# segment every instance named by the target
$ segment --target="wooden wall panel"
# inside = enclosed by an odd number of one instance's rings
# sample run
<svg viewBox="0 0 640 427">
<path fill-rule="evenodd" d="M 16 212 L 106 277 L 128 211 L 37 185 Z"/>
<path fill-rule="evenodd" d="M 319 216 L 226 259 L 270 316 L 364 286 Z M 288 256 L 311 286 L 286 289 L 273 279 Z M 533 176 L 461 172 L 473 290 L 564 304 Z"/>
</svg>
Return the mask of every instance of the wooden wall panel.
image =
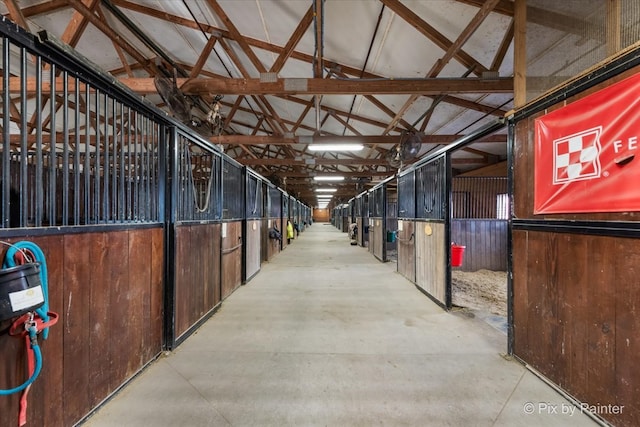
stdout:
<svg viewBox="0 0 640 427">
<path fill-rule="evenodd" d="M 323 209 L 313 208 L 312 218 L 314 222 L 330 222 L 330 210 L 326 208 Z"/>
<path fill-rule="evenodd" d="M 636 403 L 640 394 L 640 376 L 638 366 L 640 350 L 636 337 L 640 331 L 640 296 L 637 285 L 640 257 L 640 239 L 598 235 L 610 233 L 607 223 L 640 221 L 640 212 L 533 215 L 534 185 L 535 119 L 615 83 L 640 71 L 635 67 L 599 84 L 529 117 L 520 120 L 515 124 L 513 161 L 514 179 L 513 261 L 514 353 L 582 401 L 591 404 L 608 404 L 625 405 L 621 414 L 601 414 L 614 425 L 631 426 L 640 425 L 640 406 Z M 546 225 L 552 226 L 553 220 L 580 221 L 585 229 L 595 230 L 591 235 L 579 234 L 570 229 L 542 231 Z M 537 220 L 536 231 L 525 231 L 529 226 L 523 220 Z"/>
<path fill-rule="evenodd" d="M 415 257 L 415 238 L 414 234 L 415 228 L 415 222 L 412 220 L 398 220 L 398 229 L 397 238 L 398 254 L 397 267 L 399 273 L 415 284 L 416 280 L 415 272 L 416 270 Z"/>
<path fill-rule="evenodd" d="M 221 300 L 220 254 L 221 236 L 221 224 L 184 224 L 176 227 L 175 236 L 175 290 L 175 334 L 177 338 L 186 332 L 215 307 Z"/>
<path fill-rule="evenodd" d="M 243 242 L 242 229 L 242 222 L 239 221 L 235 222 L 222 223 L 222 263 L 221 267 L 222 275 L 222 283 L 221 287 L 222 291 L 221 297 L 223 300 L 236 290 L 242 284 L 242 246 Z"/>
<path fill-rule="evenodd" d="M 444 223 L 428 222 L 416 221 L 415 226 L 416 253 L 415 257 L 416 265 L 416 278 L 415 283 L 436 300 L 446 306 L 446 268 L 445 227 Z M 447 250 L 449 245 L 446 245 Z"/>
<path fill-rule="evenodd" d="M 51 327 L 48 340 L 39 339 L 43 357 L 43 370 L 29 392 L 28 423 L 43 426 L 74 425 L 146 364 L 161 352 L 162 321 L 153 321 L 162 305 L 162 293 L 150 289 L 162 290 L 162 270 L 159 275 L 155 268 L 163 263 L 163 228 L 127 230 L 30 237 L 43 251 L 46 257 L 49 287 L 50 309 L 60 315 L 58 323 Z M 26 379 L 23 342 L 4 334 L 0 334 L 0 388 L 15 387 Z M 0 398 L 0 417 L 3 425 L 17 425 L 19 394 Z M 0 253 L 3 258 L 7 248 L 1 247 Z"/>
<path fill-rule="evenodd" d="M 481 269 L 485 269 L 497 271 L 507 271 L 508 250 L 507 246 L 508 240 L 508 222 L 504 220 L 468 219 L 453 219 L 451 222 L 451 241 L 457 244 L 465 246 L 465 252 L 462 266 L 455 268 L 465 271 L 477 271 Z"/>
<path fill-rule="evenodd" d="M 250 279 L 259 272 L 261 265 L 262 230 L 262 220 L 247 220 L 247 235 L 245 236 L 246 254 L 245 264 L 246 266 L 246 280 Z"/>
<path fill-rule="evenodd" d="M 640 272 L 640 240 L 636 239 L 524 231 L 515 230 L 513 234 L 514 252 L 518 254 L 514 259 L 514 353 L 581 401 L 589 404 L 612 405 L 625 405 L 621 414 L 605 414 L 604 418 L 615 425 L 628 426 L 640 425 L 640 409 L 637 398 L 640 392 L 640 345 L 636 339 L 640 333 L 640 292 L 636 282 Z"/>
</svg>

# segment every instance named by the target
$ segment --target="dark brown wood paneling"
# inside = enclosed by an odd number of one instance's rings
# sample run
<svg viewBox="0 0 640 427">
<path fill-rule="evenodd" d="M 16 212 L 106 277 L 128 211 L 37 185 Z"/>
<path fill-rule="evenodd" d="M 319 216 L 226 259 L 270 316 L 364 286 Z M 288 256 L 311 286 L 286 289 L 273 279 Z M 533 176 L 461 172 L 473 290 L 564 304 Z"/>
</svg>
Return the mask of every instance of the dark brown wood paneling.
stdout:
<svg viewBox="0 0 640 427">
<path fill-rule="evenodd" d="M 640 294 L 636 280 L 640 273 L 640 240 L 636 239 L 524 231 L 513 232 L 514 255 L 513 283 L 514 289 L 514 353 L 584 403 L 595 405 L 625 405 L 620 414 L 600 414 L 615 425 L 630 426 L 640 425 L 640 408 L 637 403 L 640 390 L 640 375 L 637 368 L 640 358 L 640 346 L 635 339 L 640 332 L 639 310 Z"/>
<path fill-rule="evenodd" d="M 640 357 L 640 347 L 636 338 L 640 332 L 640 295 L 636 280 L 640 273 L 640 239 L 577 234 L 517 230 L 519 219 L 551 220 L 584 221 L 605 234 L 607 230 L 602 221 L 640 221 L 640 212 L 533 215 L 534 203 L 535 119 L 615 83 L 640 71 L 636 67 L 531 116 L 520 120 L 515 124 L 513 161 L 514 179 L 514 193 L 513 274 L 514 352 L 583 402 L 590 404 L 625 405 L 621 413 L 600 414 L 612 424 L 626 426 L 640 425 L 640 406 L 637 398 L 640 394 L 640 372 L 637 368 Z"/>
<path fill-rule="evenodd" d="M 151 325 L 155 325 L 149 330 L 148 345 L 143 359 L 150 360 L 157 354 L 157 349 L 162 348 L 163 333 L 162 328 L 156 325 L 163 325 L 163 316 L 164 312 L 163 303 L 163 291 L 164 293 L 163 279 L 165 270 L 164 255 L 165 248 L 163 231 L 159 230 L 152 233 L 151 261 L 150 259 L 151 275 L 149 288 L 149 302 L 149 321 Z"/>
<path fill-rule="evenodd" d="M 78 234 L 76 235 L 65 235 L 64 244 L 65 249 L 63 262 L 64 276 L 63 286 L 64 290 L 64 304 L 60 314 L 64 331 L 64 345 L 63 378 L 64 390 L 73 390 L 74 398 L 64 400 L 65 425 L 72 425 L 74 421 L 80 419 L 92 405 L 89 399 L 89 373 L 92 368 L 90 361 L 91 354 L 89 345 L 90 339 L 90 310 L 91 306 L 90 291 L 92 285 L 104 286 L 101 278 L 91 278 L 91 258 L 94 238 L 94 234 Z"/>
<path fill-rule="evenodd" d="M 162 292 L 150 292 L 152 283 L 162 290 L 162 273 L 150 274 L 156 266 L 163 266 L 163 233 L 162 228 L 33 237 L 27 239 L 38 245 L 45 254 L 48 272 L 50 310 L 59 314 L 59 322 L 51 327 L 48 340 L 39 339 L 43 357 L 43 370 L 29 392 L 28 423 L 47 426 L 74 425 L 161 351 L 162 321 L 151 321 L 149 307 L 156 307 L 156 316 L 162 305 Z M 16 386 L 26 379 L 24 345 L 22 341 L 0 333 L 0 387 L 7 388 Z M 0 414 L 4 425 L 17 425 L 19 394 L 0 398 Z M 130 312 L 132 308 L 141 312 L 137 315 Z M 154 251 L 152 242 L 156 242 Z"/>
<path fill-rule="evenodd" d="M 397 247 L 398 245 L 398 257 L 397 264 L 398 272 L 413 283 L 416 281 L 415 274 L 416 269 L 415 262 L 415 238 L 414 234 L 415 228 L 415 223 L 411 220 L 398 220 Z"/>
<path fill-rule="evenodd" d="M 108 368 L 112 357 L 110 339 L 111 323 L 111 304 L 104 304 L 104 301 L 111 301 L 110 286 L 90 286 L 91 323 L 95 326 L 89 337 L 90 354 L 93 369 L 89 372 L 89 382 L 91 386 L 89 393 L 91 407 L 98 405 L 103 398 L 112 390 L 111 372 Z M 110 277 L 111 266 L 109 262 L 110 238 L 109 233 L 95 233 L 93 237 L 93 257 L 92 274 L 98 277 Z"/>
<path fill-rule="evenodd" d="M 242 222 L 229 222 L 222 224 L 222 292 L 221 297 L 224 301 L 229 295 L 241 285 L 242 281 L 242 246 L 243 242 L 242 231 Z"/>
<path fill-rule="evenodd" d="M 617 263 L 611 263 L 613 283 L 618 284 L 615 288 L 615 353 L 614 358 L 615 374 L 613 378 L 615 382 L 615 389 L 620 399 L 619 404 L 625 406 L 623 416 L 612 417 L 614 424 L 634 426 L 640 425 L 640 404 L 638 398 L 640 394 L 640 356 L 640 339 L 640 287 L 637 282 L 640 275 L 640 244 L 637 240 L 629 241 L 619 238 L 609 256 L 617 259 Z"/>
<path fill-rule="evenodd" d="M 221 271 L 220 266 L 221 224 L 184 224 L 176 227 L 175 269 L 175 334 L 177 338 L 184 334 L 221 301 Z"/>
<path fill-rule="evenodd" d="M 496 271 L 506 271 L 507 267 L 508 251 L 507 247 L 508 235 L 508 222 L 504 220 L 468 219 L 453 219 L 451 222 L 451 241 L 457 244 L 465 246 L 463 263 L 461 267 L 454 267 L 463 271 L 477 271 L 481 269 L 486 269 Z"/>
</svg>

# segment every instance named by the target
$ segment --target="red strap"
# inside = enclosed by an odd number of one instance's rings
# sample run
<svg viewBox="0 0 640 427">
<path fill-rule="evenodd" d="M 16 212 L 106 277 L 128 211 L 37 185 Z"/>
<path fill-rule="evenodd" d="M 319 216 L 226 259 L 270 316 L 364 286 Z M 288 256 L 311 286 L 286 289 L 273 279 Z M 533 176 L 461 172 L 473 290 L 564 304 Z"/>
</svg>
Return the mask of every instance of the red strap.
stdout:
<svg viewBox="0 0 640 427">
<path fill-rule="evenodd" d="M 14 321 L 11 326 L 9 332 L 10 336 L 23 336 L 25 339 L 25 346 L 27 353 L 28 379 L 32 376 L 35 370 L 35 361 L 34 352 L 31 348 L 31 340 L 27 329 L 24 324 L 29 321 L 32 313 L 27 313 Z M 54 312 L 48 312 L 49 321 L 45 322 L 35 313 L 33 320 L 37 333 L 57 323 L 58 318 L 58 314 Z M 23 390 L 20 401 L 19 422 L 19 427 L 23 427 L 27 422 L 27 409 L 28 403 L 27 399 L 31 384 Z"/>
<path fill-rule="evenodd" d="M 28 340 L 28 332 L 25 328 L 25 323 L 29 318 L 29 312 L 19 318 L 13 322 L 9 330 L 9 335 L 14 336 L 26 336 Z M 41 332 L 42 330 L 51 326 L 57 323 L 59 317 L 57 313 L 53 312 L 46 312 L 49 317 L 49 321 L 45 322 L 36 314 L 33 320 L 35 323 L 37 333 Z"/>
<path fill-rule="evenodd" d="M 19 422 L 19 427 L 23 427 L 27 422 L 27 412 L 28 400 L 27 400 L 31 385 L 29 385 L 23 390 L 20 401 Z M 28 333 L 25 337 L 25 346 L 27 350 L 28 378 L 30 378 L 33 374 L 35 370 L 35 364 L 34 351 L 30 349 L 30 339 Z"/>
</svg>

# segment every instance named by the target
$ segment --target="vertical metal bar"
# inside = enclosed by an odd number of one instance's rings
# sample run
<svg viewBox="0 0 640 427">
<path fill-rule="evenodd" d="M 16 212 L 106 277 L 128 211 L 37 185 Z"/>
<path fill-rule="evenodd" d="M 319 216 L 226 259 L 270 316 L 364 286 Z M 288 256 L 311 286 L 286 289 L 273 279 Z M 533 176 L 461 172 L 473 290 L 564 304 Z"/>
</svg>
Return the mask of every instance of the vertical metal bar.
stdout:
<svg viewBox="0 0 640 427">
<path fill-rule="evenodd" d="M 164 178 L 160 173 L 166 168 L 162 160 L 166 160 L 166 156 L 160 150 L 161 145 L 166 143 L 165 139 L 162 136 L 164 131 L 162 126 L 154 122 L 154 130 L 153 132 L 154 136 L 152 142 L 152 147 L 158 147 L 157 150 L 152 151 L 153 155 L 152 160 L 152 169 L 151 173 L 152 183 L 155 189 L 160 189 L 159 185 Z M 160 200 L 160 195 L 165 194 L 159 190 L 154 198 L 154 210 L 153 212 L 155 216 L 160 222 L 164 222 L 164 197 Z"/>
<path fill-rule="evenodd" d="M 20 149 L 19 160 L 20 170 L 19 174 L 20 202 L 20 217 L 18 227 L 24 227 L 27 225 L 29 192 L 28 181 L 28 151 L 27 138 L 28 134 L 27 107 L 28 102 L 27 93 L 27 53 L 25 48 L 20 48 L 20 80 L 21 84 L 20 97 Z"/>
<path fill-rule="evenodd" d="M 62 176 L 63 181 L 62 188 L 63 197 L 62 198 L 62 225 L 68 225 L 69 215 L 69 91 L 68 82 L 69 76 L 67 71 L 63 71 L 63 141 Z"/>
<path fill-rule="evenodd" d="M 49 119 L 50 123 L 50 136 L 49 153 L 48 170 L 49 182 L 47 196 L 47 208 L 49 219 L 49 225 L 52 226 L 58 225 L 57 210 L 57 158 L 57 102 L 56 84 L 50 84 L 50 115 Z M 54 82 L 57 72 L 56 64 L 50 63 L 50 76 L 49 81 Z"/>
<path fill-rule="evenodd" d="M 35 210 L 34 225 L 38 227 L 42 226 L 44 201 L 43 192 L 43 166 L 42 143 L 42 58 L 38 54 L 36 57 L 35 70 L 36 88 L 35 111 L 36 133 L 35 174 Z"/>
<path fill-rule="evenodd" d="M 149 192 L 148 193 L 149 178 L 148 173 L 149 171 L 148 166 L 149 152 L 147 148 L 148 146 L 149 134 L 149 118 L 146 116 L 142 116 L 140 124 L 139 152 L 140 160 L 138 174 L 139 185 L 138 212 L 138 220 L 149 220 L 150 218 L 147 211 L 150 207 Z"/>
<path fill-rule="evenodd" d="M 132 164 L 131 151 L 131 142 L 132 140 L 131 129 L 135 124 L 131 122 L 131 107 L 127 106 L 127 128 L 125 136 L 126 138 L 127 153 L 126 164 L 127 176 L 122 178 L 124 182 L 124 187 L 127 191 L 123 191 L 124 202 L 123 207 L 125 211 L 125 221 L 131 221 L 132 217 L 132 207 L 133 203 L 132 188 L 133 183 L 132 179 L 133 177 L 131 173 Z"/>
<path fill-rule="evenodd" d="M 169 140 L 163 139 L 161 143 L 160 159 L 167 159 L 165 163 L 161 165 L 160 174 L 161 190 L 158 195 L 165 202 L 164 207 L 166 252 L 165 259 L 170 261 L 165 263 L 166 270 L 165 275 L 164 315 L 165 347 L 172 350 L 176 343 L 176 332 L 175 328 L 176 312 L 175 257 L 175 229 L 177 216 L 176 207 L 177 195 L 180 188 L 177 170 L 179 166 L 178 152 L 177 129 L 173 127 L 162 134 Z M 175 177 L 169 185 L 168 175 Z"/>
<path fill-rule="evenodd" d="M 84 188 L 84 212 L 85 224 L 90 224 L 92 216 L 91 207 L 92 207 L 91 198 L 91 183 L 90 179 L 91 175 L 91 166 L 90 161 L 91 153 L 90 149 L 91 143 L 91 123 L 90 119 L 91 113 L 91 93 L 89 84 L 85 84 L 85 107 L 86 111 L 85 116 L 85 135 L 84 158 L 83 166 Z"/>
<path fill-rule="evenodd" d="M 101 108 L 100 100 L 102 96 L 101 92 L 96 89 L 95 94 L 95 118 L 96 116 L 95 132 L 96 136 L 95 141 L 95 151 L 93 172 L 94 186 L 93 196 L 94 198 L 94 224 L 101 223 L 103 210 L 101 204 L 102 199 L 101 194 L 101 184 L 104 184 L 102 178 L 104 171 L 101 162 L 102 145 L 101 138 Z"/>
<path fill-rule="evenodd" d="M 111 183 L 110 176 L 111 172 L 110 143 L 111 145 L 109 134 L 109 123 L 110 119 L 109 117 L 112 112 L 109 106 L 110 102 L 110 98 L 105 92 L 104 97 L 104 140 L 102 144 L 104 155 L 104 162 L 102 178 L 103 190 L 102 204 L 103 208 L 102 217 L 103 221 L 107 223 L 111 221 L 111 217 L 110 201 Z"/>
<path fill-rule="evenodd" d="M 509 121 L 507 128 L 507 192 L 509 200 L 509 210 L 507 232 L 507 327 L 507 354 L 514 355 L 515 332 L 514 327 L 514 315 L 513 311 L 514 297 L 513 268 L 513 234 L 512 223 L 514 216 L 513 193 L 514 195 L 514 158 L 515 126 L 514 121 Z"/>
<path fill-rule="evenodd" d="M 155 213 L 157 209 L 156 200 L 151 191 L 157 187 L 155 179 L 154 168 L 154 151 L 152 151 L 152 147 L 158 147 L 159 144 L 155 141 L 155 131 L 156 127 L 154 122 L 152 122 L 148 116 L 145 120 L 145 127 L 143 147 L 144 153 L 144 165 L 145 163 L 144 174 L 145 183 L 144 192 L 144 200 L 143 204 L 146 220 L 157 219 Z"/>
<path fill-rule="evenodd" d="M 74 180 L 73 193 L 73 225 L 80 225 L 80 205 L 81 199 L 80 182 L 80 146 L 81 142 L 80 129 L 80 115 L 81 111 L 80 100 L 80 81 L 75 77 L 75 89 L 74 93 L 75 111 L 75 140 L 73 157 L 73 176 Z M 86 128 L 84 132 L 88 132 Z"/>
<path fill-rule="evenodd" d="M 451 196 L 452 182 L 451 152 L 447 152 L 441 159 L 444 172 L 442 179 L 441 185 L 443 189 L 442 193 L 444 194 L 444 203 L 443 210 L 447 214 L 443 215 L 444 219 L 445 259 L 446 259 L 445 280 L 445 299 L 444 303 L 447 310 L 452 307 L 452 283 L 451 260 L 451 223 L 450 208 L 449 208 Z"/>
<path fill-rule="evenodd" d="M 118 103 L 116 99 L 111 98 L 111 141 L 110 141 L 112 157 L 110 164 L 111 172 L 110 180 L 111 178 L 110 194 L 111 198 L 110 213 L 110 222 L 116 222 L 118 218 L 118 208 L 117 204 L 118 198 L 118 156 L 119 154 L 117 148 L 118 131 L 117 124 L 118 118 L 117 109 Z"/>
<path fill-rule="evenodd" d="M 0 211 L 1 227 L 6 228 L 10 227 L 10 208 L 9 204 L 10 196 L 10 177 L 9 173 L 10 165 L 10 114 L 6 113 L 3 116 L 3 130 L 2 169 L 1 177 L 2 192 L 1 190 L 2 197 L 0 205 Z M 2 37 L 2 73 L 3 77 L 2 82 L 3 111 L 6 112 L 10 111 L 10 101 L 9 80 L 10 74 L 10 42 L 6 37 Z"/>
<path fill-rule="evenodd" d="M 125 219 L 125 179 L 126 175 L 125 166 L 125 147 L 124 149 L 127 122 L 125 124 L 125 107 L 122 102 L 118 102 L 120 113 L 119 128 L 118 149 L 119 162 L 118 179 L 118 199 L 117 203 L 118 209 L 118 222 L 123 222 Z"/>
<path fill-rule="evenodd" d="M 139 213 L 139 189 L 141 172 L 142 170 L 139 157 L 138 149 L 138 145 L 140 142 L 140 122 L 142 119 L 141 115 L 136 110 L 134 113 L 134 123 L 133 156 L 133 181 L 129 184 L 133 186 L 132 214 L 131 219 L 138 220 L 140 216 Z"/>
</svg>

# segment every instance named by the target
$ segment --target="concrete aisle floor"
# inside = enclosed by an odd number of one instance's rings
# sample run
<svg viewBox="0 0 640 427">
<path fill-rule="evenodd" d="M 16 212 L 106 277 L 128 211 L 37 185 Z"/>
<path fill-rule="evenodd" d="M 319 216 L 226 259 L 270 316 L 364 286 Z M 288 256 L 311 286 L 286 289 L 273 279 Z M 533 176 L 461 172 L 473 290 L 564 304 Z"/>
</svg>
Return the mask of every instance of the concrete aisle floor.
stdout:
<svg viewBox="0 0 640 427">
<path fill-rule="evenodd" d="M 517 361 L 505 359 L 506 336 L 483 321 L 442 310 L 396 272 L 394 263 L 380 263 L 366 249 L 350 245 L 346 234 L 327 224 L 315 223 L 272 261 L 263 265 L 260 273 L 225 301 L 218 312 L 172 353 L 162 356 L 84 423 L 85 427 L 124 426 L 387 426 L 580 426 L 597 424 Z"/>
</svg>

